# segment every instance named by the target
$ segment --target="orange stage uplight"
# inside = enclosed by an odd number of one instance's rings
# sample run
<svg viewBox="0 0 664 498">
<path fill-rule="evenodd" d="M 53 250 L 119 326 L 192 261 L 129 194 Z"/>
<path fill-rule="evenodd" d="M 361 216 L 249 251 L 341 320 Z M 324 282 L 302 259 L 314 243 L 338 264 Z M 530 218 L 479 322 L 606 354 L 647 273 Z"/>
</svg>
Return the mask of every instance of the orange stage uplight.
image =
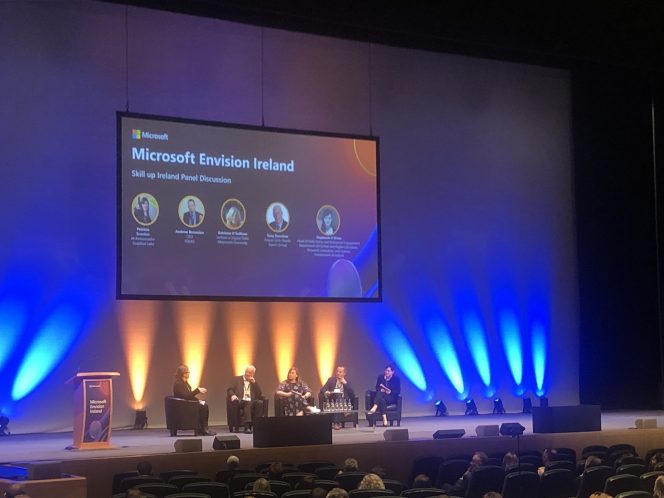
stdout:
<svg viewBox="0 0 664 498">
<path fill-rule="evenodd" d="M 289 368 L 293 365 L 299 332 L 298 326 L 301 308 L 299 304 L 293 303 L 273 303 L 270 307 L 270 317 L 271 335 L 275 366 L 278 379 L 285 379 Z"/>
<path fill-rule="evenodd" d="M 255 303 L 245 303 L 239 302 L 226 305 L 226 310 L 228 329 L 229 349 L 231 353 L 234 375 L 243 375 L 245 366 L 254 363 L 254 355 L 256 340 L 258 316 L 257 318 L 258 308 Z"/>
<path fill-rule="evenodd" d="M 313 331 L 313 339 L 319 377 L 322 384 L 333 374 L 341 332 L 340 328 L 343 316 L 343 304 L 320 303 L 312 306 L 311 311 L 311 319 Z"/>
<path fill-rule="evenodd" d="M 189 382 L 193 389 L 199 386 L 204 366 L 210 338 L 214 310 L 212 302 L 176 302 L 174 311 L 176 320 L 180 347 L 183 363 L 189 366 L 190 372 Z"/>
<path fill-rule="evenodd" d="M 135 404 L 134 409 L 142 409 L 145 404 L 143 400 L 154 340 L 158 308 L 158 303 L 150 301 L 121 301 L 119 305 L 119 322 L 129 377 Z"/>
</svg>

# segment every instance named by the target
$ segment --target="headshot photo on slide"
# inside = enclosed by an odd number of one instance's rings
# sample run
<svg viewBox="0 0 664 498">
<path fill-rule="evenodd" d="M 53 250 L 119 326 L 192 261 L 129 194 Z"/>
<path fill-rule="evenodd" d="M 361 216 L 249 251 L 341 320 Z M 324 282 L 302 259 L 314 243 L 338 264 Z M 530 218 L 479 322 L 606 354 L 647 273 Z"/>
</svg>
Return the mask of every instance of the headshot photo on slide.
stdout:
<svg viewBox="0 0 664 498">
<path fill-rule="evenodd" d="M 338 232 L 340 225 L 340 216 L 338 211 L 334 206 L 327 204 L 318 209 L 316 217 L 316 224 L 321 234 L 329 236 L 334 235 Z"/>
<path fill-rule="evenodd" d="M 240 200 L 233 198 L 229 198 L 221 205 L 221 218 L 224 225 L 231 230 L 238 230 L 243 226 L 246 220 L 246 211 L 244 206 Z"/>
<path fill-rule="evenodd" d="M 280 202 L 273 202 L 268 207 L 266 213 L 266 222 L 268 226 L 273 232 L 280 233 L 285 231 L 288 227 L 290 220 L 290 218 L 288 210 L 284 204 Z"/>
<path fill-rule="evenodd" d="M 132 214 L 137 223 L 143 226 L 150 226 L 157 220 L 159 213 L 159 206 L 157 201 L 154 196 L 148 193 L 140 193 L 134 197 L 131 204 Z"/>
<path fill-rule="evenodd" d="M 200 226 L 204 219 L 205 215 L 205 208 L 202 201 L 197 197 L 193 195 L 184 196 L 179 203 L 178 212 L 180 220 L 184 225 L 190 228 L 194 228 Z"/>
</svg>

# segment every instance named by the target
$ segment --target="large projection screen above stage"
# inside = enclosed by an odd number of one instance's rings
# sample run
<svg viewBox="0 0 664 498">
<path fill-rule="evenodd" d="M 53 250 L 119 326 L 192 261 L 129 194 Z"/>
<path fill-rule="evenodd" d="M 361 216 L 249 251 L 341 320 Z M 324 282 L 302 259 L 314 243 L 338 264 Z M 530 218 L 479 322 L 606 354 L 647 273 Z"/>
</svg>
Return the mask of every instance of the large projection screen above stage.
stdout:
<svg viewBox="0 0 664 498">
<path fill-rule="evenodd" d="M 131 299 L 205 299 L 347 301 L 381 301 L 378 181 L 378 140 L 374 137 L 346 136 L 253 127 L 118 112 L 118 242 L 117 297 Z"/>
</svg>

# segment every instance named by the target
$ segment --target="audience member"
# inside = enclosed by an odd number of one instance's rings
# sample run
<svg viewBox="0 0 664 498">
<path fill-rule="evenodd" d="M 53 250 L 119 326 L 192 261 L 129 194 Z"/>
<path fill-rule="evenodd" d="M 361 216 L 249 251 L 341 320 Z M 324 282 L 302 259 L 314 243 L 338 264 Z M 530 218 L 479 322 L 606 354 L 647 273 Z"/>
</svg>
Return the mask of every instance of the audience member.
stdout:
<svg viewBox="0 0 664 498">
<path fill-rule="evenodd" d="M 543 466 L 538 468 L 538 474 L 541 476 L 544 472 L 548 463 L 552 462 L 557 460 L 557 451 L 552 448 L 545 448 L 542 454 L 542 458 Z"/>
<path fill-rule="evenodd" d="M 253 482 L 252 491 L 255 492 L 271 492 L 271 488 L 268 480 L 264 478 L 260 478 Z"/>
<path fill-rule="evenodd" d="M 268 468 L 268 480 L 281 480 L 283 473 L 284 473 L 283 468 L 283 464 L 280 462 L 272 462 Z"/>
<path fill-rule="evenodd" d="M 603 492 L 598 492 L 595 492 L 590 495 L 589 498 L 613 498 L 612 496 Z"/>
<path fill-rule="evenodd" d="M 374 489 L 384 490 L 385 486 L 382 479 L 378 475 L 371 473 L 367 473 L 363 478 L 359 484 L 357 489 L 369 489 L 376 490 Z"/>
<path fill-rule="evenodd" d="M 502 461 L 502 465 L 506 472 L 508 472 L 519 465 L 519 460 L 517 455 L 513 452 L 507 452 L 504 456 Z"/>
<path fill-rule="evenodd" d="M 229 456 L 226 462 L 226 465 L 229 470 L 234 470 L 239 467 L 240 462 L 239 457 L 235 456 L 236 455 L 232 455 L 230 456 Z"/>
<path fill-rule="evenodd" d="M 470 477 L 475 470 L 485 465 L 488 459 L 486 453 L 478 451 L 474 453 L 468 468 L 460 478 L 452 485 L 447 484 L 443 487 L 447 494 L 455 496 L 464 496 L 467 488 Z"/>
<path fill-rule="evenodd" d="M 387 472 L 384 468 L 379 466 L 375 466 L 369 471 L 379 476 L 382 480 L 387 478 Z"/>
<path fill-rule="evenodd" d="M 125 498 L 143 498 L 144 495 L 141 492 L 141 491 L 135 488 L 130 488 L 126 493 Z"/>
<path fill-rule="evenodd" d="M 656 480 L 654 484 L 653 494 L 654 498 L 664 498 L 664 476 L 660 475 Z"/>
<path fill-rule="evenodd" d="M 295 490 L 302 490 L 307 489 L 312 490 L 316 487 L 315 484 L 315 480 L 316 478 L 312 476 L 307 476 L 298 481 L 295 487 Z"/>
<path fill-rule="evenodd" d="M 349 495 L 347 491 L 341 488 L 333 488 L 327 493 L 326 498 L 349 498 Z"/>
<path fill-rule="evenodd" d="M 664 462 L 664 453 L 658 453 L 660 452 L 653 454 L 648 463 L 648 469 L 649 471 L 653 471 L 655 470 L 655 466 L 659 463 Z"/>
<path fill-rule="evenodd" d="M 311 490 L 310 498 L 326 498 L 327 492 L 324 488 L 316 487 L 315 488 Z"/>
<path fill-rule="evenodd" d="M 359 469 L 359 465 L 357 460 L 353 458 L 347 458 L 344 462 L 342 470 L 342 472 L 357 472 Z"/>
<path fill-rule="evenodd" d="M 584 465 L 584 471 L 588 469 L 589 468 L 596 466 L 601 466 L 603 462 L 602 461 L 599 457 L 595 456 L 590 456 L 586 458 Z"/>
<path fill-rule="evenodd" d="M 150 462 L 146 461 L 143 460 L 138 463 L 136 468 L 140 476 L 151 476 L 152 474 L 152 466 Z"/>
<path fill-rule="evenodd" d="M 428 475 L 424 474 L 418 474 L 414 479 L 413 483 L 412 488 L 428 488 L 432 487 L 431 482 L 431 480 Z"/>
<path fill-rule="evenodd" d="M 502 498 L 502 496 L 500 493 L 492 491 L 488 492 L 483 495 L 483 498 Z"/>
</svg>

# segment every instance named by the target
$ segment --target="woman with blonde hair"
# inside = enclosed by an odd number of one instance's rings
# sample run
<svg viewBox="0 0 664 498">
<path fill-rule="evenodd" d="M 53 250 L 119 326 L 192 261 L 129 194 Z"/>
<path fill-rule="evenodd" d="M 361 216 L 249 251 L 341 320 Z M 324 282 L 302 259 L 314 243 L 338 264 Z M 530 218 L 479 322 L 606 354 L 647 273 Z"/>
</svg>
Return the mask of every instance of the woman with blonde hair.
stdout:
<svg viewBox="0 0 664 498">
<path fill-rule="evenodd" d="M 359 484 L 357 489 L 370 489 L 374 490 L 376 489 L 380 490 L 384 490 L 385 486 L 383 481 L 378 475 L 371 473 L 367 473 L 363 478 Z"/>
</svg>

